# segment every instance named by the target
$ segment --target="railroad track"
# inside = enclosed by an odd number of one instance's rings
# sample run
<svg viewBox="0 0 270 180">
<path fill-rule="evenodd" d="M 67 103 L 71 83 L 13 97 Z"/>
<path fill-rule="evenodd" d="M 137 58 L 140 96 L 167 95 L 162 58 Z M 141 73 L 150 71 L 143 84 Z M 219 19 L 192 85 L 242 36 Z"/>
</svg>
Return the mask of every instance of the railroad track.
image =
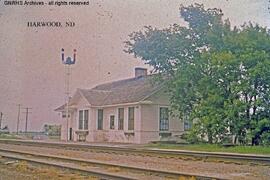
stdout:
<svg viewBox="0 0 270 180">
<path fill-rule="evenodd" d="M 230 161 L 235 162 L 248 162 L 254 164 L 259 164 L 270 165 L 270 156 L 260 155 L 237 154 L 231 153 L 206 152 L 193 151 L 179 150 L 169 150 L 149 148 L 135 148 L 127 147 L 105 146 L 101 146 L 84 144 L 68 143 L 43 142 L 38 141 L 16 140 L 12 140 L 0 139 L 0 143 L 18 145 L 22 145 L 42 147 L 46 147 L 64 149 L 70 150 L 87 151 L 106 153 L 130 154 L 134 155 L 151 156 L 176 157 L 182 157 L 180 156 L 189 157 L 194 157 L 197 159 L 207 159 L 211 162 L 211 159 L 218 160 Z"/>
<path fill-rule="evenodd" d="M 44 165 L 49 166 L 53 166 L 59 168 L 65 169 L 91 175 L 104 179 L 130 180 L 135 179 L 169 179 L 192 178 L 205 180 L 212 179 L 223 179 L 218 177 L 207 176 L 192 174 L 178 172 L 172 171 L 168 171 L 138 167 L 120 164 L 115 164 L 106 162 L 89 160 L 82 159 L 76 158 L 72 158 L 64 156 L 59 156 L 43 154 L 24 151 L 5 149 L 0 147 L 0 156 L 3 158 L 13 159 L 15 160 L 26 161 L 31 163 Z M 108 172 L 111 169 L 118 171 L 114 173 Z"/>
</svg>

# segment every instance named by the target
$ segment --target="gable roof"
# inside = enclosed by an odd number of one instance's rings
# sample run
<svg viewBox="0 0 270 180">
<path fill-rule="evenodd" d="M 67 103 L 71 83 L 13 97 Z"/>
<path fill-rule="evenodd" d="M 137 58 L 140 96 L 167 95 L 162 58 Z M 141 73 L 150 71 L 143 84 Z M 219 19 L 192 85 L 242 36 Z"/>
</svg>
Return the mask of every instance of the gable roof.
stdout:
<svg viewBox="0 0 270 180">
<path fill-rule="evenodd" d="M 90 90 L 83 90 L 82 92 L 85 97 L 91 105 L 98 106 L 129 103 L 138 102 L 144 100 L 144 98 L 148 96 L 157 90 L 161 88 L 161 84 L 158 84 L 153 81 L 153 76 L 149 75 L 150 76 L 144 76 L 117 81 L 112 82 L 99 85 Z"/>
<path fill-rule="evenodd" d="M 154 93 L 161 89 L 162 85 L 162 83 L 158 83 L 154 81 L 154 76 L 152 75 L 146 75 L 148 76 L 143 76 L 139 77 L 126 79 L 112 82 L 99 85 L 91 89 L 77 89 L 83 97 L 87 100 L 90 105 L 95 106 L 100 106 L 120 104 L 131 103 L 142 101 Z M 57 110 L 63 109 L 65 105 L 62 106 L 56 109 Z"/>
</svg>

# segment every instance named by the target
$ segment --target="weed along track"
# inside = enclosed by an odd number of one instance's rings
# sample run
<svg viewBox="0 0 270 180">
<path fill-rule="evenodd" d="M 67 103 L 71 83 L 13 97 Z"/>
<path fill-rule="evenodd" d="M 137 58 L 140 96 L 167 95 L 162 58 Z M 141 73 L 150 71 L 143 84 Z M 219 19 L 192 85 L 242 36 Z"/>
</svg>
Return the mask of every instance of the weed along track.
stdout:
<svg viewBox="0 0 270 180">
<path fill-rule="evenodd" d="M 180 177 L 193 177 L 197 179 L 266 179 L 270 177 L 270 173 L 269 156 L 242 155 L 226 153 L 215 153 L 173 150 L 162 150 L 115 144 L 110 146 L 73 143 L 65 143 L 47 142 L 35 141 L 13 140 L 0 140 L 0 155 L 7 156 L 19 156 L 25 158 L 20 160 L 27 161 L 27 158 L 34 158 L 34 160 L 45 161 L 48 163 L 54 163 L 55 168 L 59 163 L 61 168 L 68 168 L 74 171 L 100 177 L 105 176 L 94 174 L 100 172 L 111 175 L 122 176 L 122 178 L 145 179 L 177 179 Z"/>
<path fill-rule="evenodd" d="M 163 171 L 155 169 L 144 168 L 125 165 L 108 163 L 99 161 L 94 161 L 86 160 L 75 158 L 69 158 L 61 156 L 46 155 L 37 153 L 32 153 L 21 151 L 2 149 L 0 149 L 0 155 L 5 158 L 28 162 L 33 163 L 40 164 L 48 166 L 53 166 L 58 168 L 62 168 L 78 172 L 85 173 L 101 178 L 110 179 L 162 179 L 166 178 L 173 179 L 185 178 L 206 179 L 204 180 L 211 179 L 220 179 L 222 178 L 207 176 L 203 176 L 194 174 L 190 174 L 178 172 L 168 171 Z"/>
<path fill-rule="evenodd" d="M 142 148 L 130 147 L 116 146 L 92 145 L 86 144 L 66 143 L 46 142 L 34 141 L 14 140 L 10 140 L 0 139 L 0 143 L 7 144 L 20 145 L 24 145 L 38 147 L 42 147 L 62 149 L 78 151 L 95 152 L 101 153 L 116 154 L 128 155 L 137 156 L 144 156 L 166 158 L 181 158 L 191 160 L 201 160 L 212 161 L 210 160 L 218 161 L 233 162 L 231 163 L 238 162 L 236 163 L 248 162 L 258 164 L 270 165 L 270 156 L 264 155 L 255 155 L 241 154 L 231 153 L 209 152 L 192 151 L 182 150 L 170 150 L 151 148 Z"/>
</svg>

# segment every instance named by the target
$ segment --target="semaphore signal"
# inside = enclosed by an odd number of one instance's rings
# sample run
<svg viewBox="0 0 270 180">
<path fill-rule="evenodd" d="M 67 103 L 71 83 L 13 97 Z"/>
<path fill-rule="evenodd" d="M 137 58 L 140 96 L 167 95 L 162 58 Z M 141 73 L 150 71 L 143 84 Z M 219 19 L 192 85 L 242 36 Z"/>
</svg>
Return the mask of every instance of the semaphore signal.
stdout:
<svg viewBox="0 0 270 180">
<path fill-rule="evenodd" d="M 75 64 L 76 58 L 76 49 L 73 50 L 74 54 L 73 52 L 73 61 L 71 57 L 67 57 L 65 60 L 64 50 L 62 47 L 62 63 L 66 65 L 70 65 Z"/>
<path fill-rule="evenodd" d="M 67 125 L 66 123 L 67 129 L 67 137 L 66 139 L 68 142 L 69 138 L 69 130 L 68 132 L 69 125 L 69 121 L 68 123 L 69 117 L 69 106 L 70 92 L 69 88 L 70 84 L 69 80 L 71 75 L 71 69 L 70 65 L 74 65 L 76 61 L 76 49 L 73 50 L 73 59 L 70 57 L 69 56 L 65 58 L 64 50 L 62 47 L 61 53 L 62 51 L 61 56 L 62 62 L 65 66 L 66 78 L 67 76 L 66 85 L 66 93 L 65 91 L 66 97 L 66 117 Z"/>
</svg>

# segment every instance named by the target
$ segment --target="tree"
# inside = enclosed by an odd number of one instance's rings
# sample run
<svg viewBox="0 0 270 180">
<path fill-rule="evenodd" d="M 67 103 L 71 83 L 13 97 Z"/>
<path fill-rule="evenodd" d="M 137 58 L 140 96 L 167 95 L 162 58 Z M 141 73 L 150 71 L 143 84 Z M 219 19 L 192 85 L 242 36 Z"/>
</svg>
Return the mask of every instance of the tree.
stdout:
<svg viewBox="0 0 270 180">
<path fill-rule="evenodd" d="M 256 145 L 264 142 L 270 135 L 270 119 L 269 115 L 270 95 L 269 91 L 270 79 L 270 36 L 268 30 L 257 25 L 249 24 L 245 24 L 239 28 L 235 27 L 231 28 L 229 20 L 222 20 L 223 15 L 221 9 L 209 9 L 205 10 L 203 5 L 196 4 L 186 7 L 180 6 L 180 16 L 188 23 L 188 27 L 183 27 L 176 24 L 161 30 L 147 26 L 144 31 L 135 32 L 130 35 L 130 40 L 126 42 L 126 47 L 125 51 L 139 57 L 148 64 L 154 67 L 155 72 L 168 74 L 170 78 L 167 82 L 169 87 L 171 107 L 177 111 L 180 117 L 187 116 L 192 120 L 196 120 L 194 127 L 195 136 L 199 135 L 203 139 L 207 139 L 209 143 L 215 143 L 224 141 L 233 135 L 237 138 L 234 140 L 244 144 L 251 142 Z"/>
</svg>

